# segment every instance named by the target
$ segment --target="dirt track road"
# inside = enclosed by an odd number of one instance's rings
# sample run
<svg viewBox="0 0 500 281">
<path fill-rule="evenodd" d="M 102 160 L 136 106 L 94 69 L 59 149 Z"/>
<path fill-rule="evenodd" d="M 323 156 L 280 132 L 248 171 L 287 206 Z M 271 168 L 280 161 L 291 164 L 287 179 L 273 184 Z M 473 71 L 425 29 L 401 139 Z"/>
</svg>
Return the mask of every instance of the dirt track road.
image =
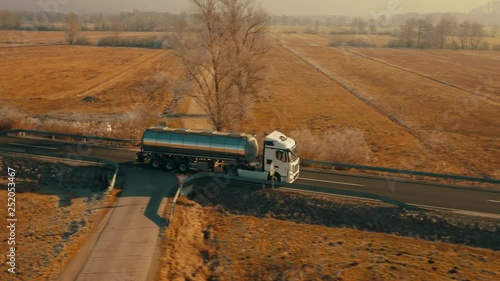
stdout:
<svg viewBox="0 0 500 281">
<path fill-rule="evenodd" d="M 123 192 L 117 203 L 110 212 L 109 219 L 95 237 L 86 242 L 76 257 L 61 275 L 59 280 L 78 280 L 83 281 L 90 280 L 94 281 L 105 280 L 152 280 L 157 269 L 158 250 L 157 243 L 162 228 L 167 222 L 157 214 L 163 214 L 166 203 L 166 199 L 177 185 L 177 181 L 173 175 L 160 171 L 128 167 L 124 169 L 127 179 Z"/>
</svg>

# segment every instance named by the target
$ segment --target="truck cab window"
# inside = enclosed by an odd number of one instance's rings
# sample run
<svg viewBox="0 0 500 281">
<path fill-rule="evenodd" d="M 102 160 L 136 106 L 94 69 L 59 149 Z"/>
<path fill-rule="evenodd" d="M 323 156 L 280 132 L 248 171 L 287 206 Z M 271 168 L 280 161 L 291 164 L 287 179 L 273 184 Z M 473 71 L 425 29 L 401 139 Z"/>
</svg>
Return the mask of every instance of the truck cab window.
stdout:
<svg viewBox="0 0 500 281">
<path fill-rule="evenodd" d="M 276 159 L 281 161 L 283 162 L 287 162 L 287 160 L 286 153 L 284 151 L 278 150 L 276 152 Z"/>
</svg>

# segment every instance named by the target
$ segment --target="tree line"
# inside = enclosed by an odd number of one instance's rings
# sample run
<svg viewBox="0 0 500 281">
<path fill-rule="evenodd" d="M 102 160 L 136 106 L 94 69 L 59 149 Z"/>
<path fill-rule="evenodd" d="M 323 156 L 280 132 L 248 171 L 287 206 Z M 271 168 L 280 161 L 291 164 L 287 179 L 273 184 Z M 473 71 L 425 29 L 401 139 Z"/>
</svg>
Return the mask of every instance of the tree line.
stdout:
<svg viewBox="0 0 500 281">
<path fill-rule="evenodd" d="M 118 30 L 123 31 L 168 31 L 179 18 L 187 15 L 183 14 L 172 14 L 165 12 L 147 12 L 136 10 L 130 12 L 123 12 L 116 14 L 90 13 L 82 13 L 78 14 L 78 20 L 82 31 L 114 31 Z M 11 11 L 7 10 L 0 10 L 0 29 L 7 30 L 25 29 L 30 30 L 46 30 L 61 31 L 65 29 L 64 24 L 68 15 L 74 13 L 56 13 L 48 15 L 42 12 Z"/>
<path fill-rule="evenodd" d="M 460 23 L 452 16 L 444 14 L 436 25 L 425 19 L 419 18 L 409 18 L 400 26 L 399 35 L 399 46 L 406 47 L 427 48 L 429 47 L 440 48 L 468 49 L 472 50 L 483 49 L 488 49 L 488 44 L 483 40 L 486 35 L 484 25 L 476 21 L 471 22 L 467 20 Z"/>
</svg>

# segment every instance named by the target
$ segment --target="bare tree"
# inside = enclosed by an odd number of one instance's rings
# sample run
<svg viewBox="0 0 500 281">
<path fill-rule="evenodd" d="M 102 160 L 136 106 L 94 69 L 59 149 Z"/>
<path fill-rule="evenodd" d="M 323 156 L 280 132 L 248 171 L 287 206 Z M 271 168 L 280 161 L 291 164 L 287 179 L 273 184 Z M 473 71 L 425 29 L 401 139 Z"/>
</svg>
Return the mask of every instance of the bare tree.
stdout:
<svg viewBox="0 0 500 281">
<path fill-rule="evenodd" d="M 432 27 L 432 25 L 424 19 L 417 19 L 415 23 L 416 27 L 417 37 L 416 47 L 419 48 L 421 47 L 422 36 L 424 35 L 424 32 L 428 32 Z"/>
<path fill-rule="evenodd" d="M 123 23 L 121 19 L 120 15 L 114 15 L 111 20 L 111 29 L 113 33 L 113 38 L 115 46 L 116 45 L 118 45 L 119 39 L 121 33 L 124 29 Z"/>
<path fill-rule="evenodd" d="M 188 78 L 192 85 L 189 95 L 195 100 L 208 115 L 212 124 L 217 130 L 232 129 L 245 115 L 251 97 L 256 95 L 264 80 L 262 73 L 264 69 L 263 56 L 269 49 L 266 39 L 269 17 L 261 8 L 256 6 L 253 0 L 190 0 L 194 8 L 194 12 L 189 25 L 185 22 L 177 25 L 177 33 L 173 39 L 178 54 L 187 70 Z"/>
<path fill-rule="evenodd" d="M 95 16 L 94 25 L 94 30 L 98 30 L 101 31 L 105 30 L 105 20 L 104 15 L 100 13 L 101 14 L 99 14 Z"/>
<path fill-rule="evenodd" d="M 434 29 L 435 35 L 434 37 L 436 45 L 441 48 L 444 48 L 449 37 L 453 35 L 455 29 L 457 24 L 455 18 L 449 14 L 443 14 L 439 22 Z"/>
<path fill-rule="evenodd" d="M 367 25 L 367 21 L 363 18 L 361 17 L 357 17 L 352 19 L 352 28 L 355 33 L 364 34 L 366 30 Z"/>
<path fill-rule="evenodd" d="M 400 26 L 400 37 L 406 46 L 407 47 L 413 47 L 413 43 L 415 32 L 416 25 L 416 21 L 415 18 L 409 18 L 405 20 L 404 24 Z"/>
<path fill-rule="evenodd" d="M 76 37 L 80 30 L 80 23 L 78 17 L 75 13 L 68 13 L 70 14 L 66 15 L 65 22 L 65 34 L 67 43 L 71 45 L 75 43 Z"/>
<path fill-rule="evenodd" d="M 500 25 L 497 23 L 496 23 L 491 26 L 490 34 L 491 32 L 491 37 L 494 37 L 494 39 L 497 35 L 500 28 Z"/>
<path fill-rule="evenodd" d="M 314 23 L 314 33 L 317 34 L 319 33 L 319 28 L 321 24 L 322 23 L 318 20 L 315 20 Z"/>
<path fill-rule="evenodd" d="M 458 29 L 457 34 L 460 41 L 461 47 L 463 49 L 469 49 L 469 38 L 471 34 L 471 24 L 469 21 L 465 21 L 458 26 Z"/>
<path fill-rule="evenodd" d="M 22 14 L 19 12 L 12 12 L 8 10 L 0 10 L 0 29 L 18 29 L 20 26 L 22 22 Z"/>
<path fill-rule="evenodd" d="M 484 36 L 484 27 L 481 23 L 475 22 L 474 21 L 471 25 L 471 30 L 470 37 L 469 42 L 470 40 L 470 48 L 474 50 L 476 50 L 479 48 L 479 44 L 483 38 Z"/>
<path fill-rule="evenodd" d="M 474 50 L 478 49 L 480 43 L 484 36 L 484 26 L 477 22 L 470 23 L 469 21 L 465 21 L 459 25 L 458 30 L 458 35 L 462 49 L 470 49 Z"/>
<path fill-rule="evenodd" d="M 9 25 L 9 19 L 11 16 L 11 12 L 8 10 L 0 10 L 0 28 L 3 29 L 8 29 Z"/>
<path fill-rule="evenodd" d="M 377 32 L 377 22 L 373 18 L 368 21 L 368 26 L 371 34 L 373 34 Z"/>
<path fill-rule="evenodd" d="M 88 30 L 89 16 L 88 14 L 82 14 L 80 15 L 81 21 L 81 30 L 86 31 Z"/>
<path fill-rule="evenodd" d="M 21 13 L 17 12 L 13 12 L 15 13 L 12 13 L 10 18 L 9 19 L 9 28 L 12 29 L 18 29 L 20 26 L 22 22 L 22 17 Z"/>
</svg>

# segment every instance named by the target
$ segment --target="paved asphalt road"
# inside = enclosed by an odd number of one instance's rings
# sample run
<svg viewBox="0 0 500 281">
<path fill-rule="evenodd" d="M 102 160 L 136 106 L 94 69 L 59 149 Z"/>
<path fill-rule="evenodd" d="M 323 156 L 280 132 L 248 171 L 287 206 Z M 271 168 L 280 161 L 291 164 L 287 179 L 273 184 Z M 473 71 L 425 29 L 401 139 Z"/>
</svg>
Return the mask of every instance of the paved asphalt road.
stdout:
<svg viewBox="0 0 500 281">
<path fill-rule="evenodd" d="M 455 209 L 460 211 L 479 212 L 500 215 L 500 191 L 483 190 L 479 188 L 465 188 L 439 185 L 438 183 L 432 183 L 409 181 L 399 181 L 389 178 L 354 175 L 303 170 L 297 183 L 314 186 L 370 193 L 382 196 L 405 203 L 427 208 Z M 21 151 L 32 152 L 51 150 L 58 153 L 78 155 L 78 154 L 108 159 L 120 163 L 134 162 L 135 158 L 135 151 L 112 147 L 94 146 L 86 144 L 65 143 L 48 140 L 7 137 L 0 137 L 0 146 L 13 148 Z"/>
</svg>

